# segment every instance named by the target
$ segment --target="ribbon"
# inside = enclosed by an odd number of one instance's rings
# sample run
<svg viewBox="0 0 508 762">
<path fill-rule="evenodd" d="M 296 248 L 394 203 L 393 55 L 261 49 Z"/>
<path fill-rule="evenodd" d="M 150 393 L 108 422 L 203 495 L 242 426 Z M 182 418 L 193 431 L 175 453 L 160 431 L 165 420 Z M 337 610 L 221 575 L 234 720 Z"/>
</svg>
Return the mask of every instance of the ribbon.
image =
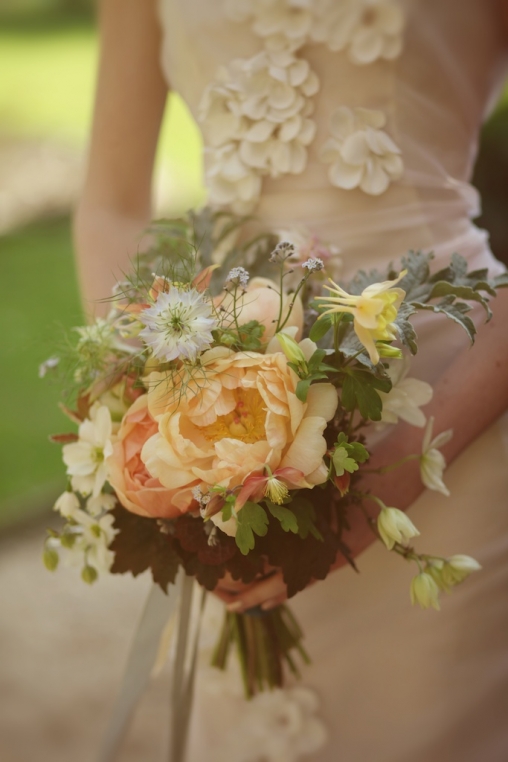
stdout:
<svg viewBox="0 0 508 762">
<path fill-rule="evenodd" d="M 153 585 L 146 602 L 144 610 L 130 650 L 121 687 L 113 709 L 112 716 L 99 753 L 98 762 L 114 762 L 123 740 L 132 715 L 148 683 L 152 668 L 156 660 L 161 636 L 164 629 L 176 609 L 183 587 L 188 579 L 184 572 L 180 570 L 176 583 L 170 587 L 167 596 L 158 585 Z"/>
</svg>

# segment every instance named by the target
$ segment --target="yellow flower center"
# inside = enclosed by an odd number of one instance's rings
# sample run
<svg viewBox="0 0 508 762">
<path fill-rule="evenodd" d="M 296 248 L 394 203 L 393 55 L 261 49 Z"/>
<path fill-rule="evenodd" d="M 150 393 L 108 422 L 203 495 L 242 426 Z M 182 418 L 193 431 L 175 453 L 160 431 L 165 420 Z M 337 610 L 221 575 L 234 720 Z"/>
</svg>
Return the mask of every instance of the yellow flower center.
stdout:
<svg viewBox="0 0 508 762">
<path fill-rule="evenodd" d="M 207 440 L 216 441 L 225 438 L 232 438 L 251 444 L 266 438 L 265 426 L 266 410 L 261 396 L 257 390 L 236 389 L 234 393 L 236 402 L 235 409 L 227 415 L 219 416 L 215 423 L 200 428 Z"/>
<path fill-rule="evenodd" d="M 278 505 L 282 505 L 284 501 L 289 495 L 289 491 L 286 485 L 275 477 L 272 476 L 268 479 L 265 491 L 265 496 L 274 503 Z"/>
</svg>

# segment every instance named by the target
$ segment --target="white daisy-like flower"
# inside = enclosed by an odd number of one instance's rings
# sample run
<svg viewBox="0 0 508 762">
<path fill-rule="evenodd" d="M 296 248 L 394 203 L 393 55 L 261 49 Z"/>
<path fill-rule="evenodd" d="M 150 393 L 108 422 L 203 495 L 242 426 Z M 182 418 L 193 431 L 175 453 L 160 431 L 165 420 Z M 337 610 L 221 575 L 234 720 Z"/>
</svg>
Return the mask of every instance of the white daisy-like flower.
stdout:
<svg viewBox="0 0 508 762">
<path fill-rule="evenodd" d="M 79 565 L 85 559 L 87 565 L 93 567 L 98 573 L 105 573 L 109 571 L 114 559 L 114 555 L 109 547 L 116 533 L 113 528 L 114 518 L 111 514 L 107 514 L 101 518 L 92 517 L 83 510 L 78 510 L 72 518 L 74 523 L 72 530 L 75 540 L 69 550 L 67 562 L 73 565 Z"/>
<path fill-rule="evenodd" d="M 112 510 L 115 506 L 117 502 L 116 497 L 112 494 L 102 492 L 96 497 L 89 497 L 86 504 L 87 511 L 90 515 L 95 517 L 100 516 L 103 512 Z"/>
<path fill-rule="evenodd" d="M 359 188 L 367 194 L 376 196 L 385 192 L 393 181 L 400 179 L 404 170 L 400 149 L 383 129 L 386 124 L 386 115 L 380 111 L 361 108 L 351 109 L 347 107 L 339 107 L 331 117 L 331 136 L 321 148 L 320 157 L 323 162 L 330 164 L 329 173 L 330 182 L 336 187 L 348 190 Z"/>
<path fill-rule="evenodd" d="M 286 174 L 298 174 L 304 171 L 307 161 L 307 147 L 314 138 L 316 126 L 310 118 L 313 108 L 310 98 L 318 91 L 319 81 L 306 60 L 297 58 L 289 52 L 272 53 L 265 50 L 249 59 L 238 59 L 220 70 L 216 81 L 207 88 L 202 99 L 199 117 L 205 140 L 206 175 L 210 201 L 215 204 L 231 206 L 234 212 L 243 213 L 251 212 L 260 197 L 262 176 L 279 177 Z"/>
<path fill-rule="evenodd" d="M 453 437 L 453 430 L 448 430 L 432 438 L 434 421 L 432 416 L 428 421 L 424 436 L 422 447 L 422 454 L 420 457 L 420 471 L 422 482 L 428 489 L 440 492 L 446 496 L 451 495 L 443 481 L 443 474 L 446 467 L 446 462 L 444 457 L 438 448 L 443 446 Z"/>
<path fill-rule="evenodd" d="M 316 18 L 310 35 L 314 41 L 326 43 L 333 52 L 346 50 L 351 61 L 358 65 L 367 65 L 381 59 L 393 60 L 399 57 L 403 48 L 403 35 L 406 21 L 404 12 L 398 3 L 391 0 L 342 0 L 338 3 L 334 0 L 317 0 Z"/>
<path fill-rule="evenodd" d="M 182 357 L 194 363 L 199 354 L 210 346 L 213 341 L 212 331 L 217 327 L 218 321 L 213 317 L 212 306 L 197 289 L 182 289 L 172 286 L 168 292 L 160 292 L 154 304 L 140 313 L 139 319 L 145 326 L 140 335 L 155 357 L 168 362 Z"/>
<path fill-rule="evenodd" d="M 431 401 L 433 394 L 433 389 L 429 384 L 420 380 L 407 377 L 411 364 L 409 358 L 404 358 L 403 360 L 390 363 L 388 370 L 393 385 L 391 391 L 387 393 L 379 392 L 383 403 L 382 418 L 382 423 L 395 424 L 401 419 L 414 426 L 421 427 L 425 426 L 426 418 L 420 408 Z"/>
<path fill-rule="evenodd" d="M 111 416 L 107 407 L 96 404 L 90 409 L 90 417 L 80 424 L 78 432 L 78 441 L 63 446 L 63 459 L 67 469 L 67 473 L 71 478 L 72 488 L 83 495 L 92 495 L 95 499 L 100 494 L 108 475 L 107 459 L 113 453 Z"/>
<path fill-rule="evenodd" d="M 80 508 L 80 503 L 78 498 L 74 492 L 66 491 L 57 499 L 54 505 L 54 510 L 60 513 L 65 519 L 72 519 Z"/>
</svg>

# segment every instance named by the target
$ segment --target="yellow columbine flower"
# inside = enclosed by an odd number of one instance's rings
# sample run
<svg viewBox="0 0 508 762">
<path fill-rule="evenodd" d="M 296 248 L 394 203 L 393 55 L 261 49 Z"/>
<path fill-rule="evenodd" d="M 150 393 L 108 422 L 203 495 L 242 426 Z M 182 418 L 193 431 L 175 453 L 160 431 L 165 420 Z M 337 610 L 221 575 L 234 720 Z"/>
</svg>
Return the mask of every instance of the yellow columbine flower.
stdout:
<svg viewBox="0 0 508 762">
<path fill-rule="evenodd" d="M 354 330 L 359 340 L 366 349 L 373 364 L 377 364 L 381 358 L 375 341 L 392 341 L 398 338 L 394 324 L 400 306 L 405 296 L 405 290 L 393 287 L 407 274 L 405 269 L 395 280 L 372 284 L 365 288 L 360 295 L 350 295 L 330 279 L 331 286 L 324 286 L 330 292 L 331 296 L 317 297 L 329 308 L 322 314 L 339 313 L 348 313 L 354 315 Z"/>
</svg>

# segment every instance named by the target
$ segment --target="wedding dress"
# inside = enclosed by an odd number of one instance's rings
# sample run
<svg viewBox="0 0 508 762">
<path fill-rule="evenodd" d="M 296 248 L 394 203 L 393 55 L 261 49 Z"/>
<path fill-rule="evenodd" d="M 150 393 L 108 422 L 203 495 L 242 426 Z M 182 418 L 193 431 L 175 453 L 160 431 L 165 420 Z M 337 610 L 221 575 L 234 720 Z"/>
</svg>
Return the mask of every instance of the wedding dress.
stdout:
<svg viewBox="0 0 508 762">
<path fill-rule="evenodd" d="M 488 236 L 470 221 L 480 212 L 477 193 L 469 183 L 481 123 L 498 96 L 507 64 L 507 49 L 496 0 L 228 0 L 162 0 L 159 11 L 164 32 L 162 63 L 171 87 L 180 93 L 203 128 L 212 201 L 252 210 L 262 230 L 307 230 L 340 249 L 341 276 L 398 261 L 410 248 L 434 252 L 436 271 L 455 251 L 467 258 L 471 269 L 487 267 L 495 274 L 502 269 L 489 250 Z M 244 703 L 237 674 L 222 674 L 205 666 L 213 627 L 205 625 L 203 666 L 199 675 L 188 762 L 394 762 L 505 762 L 508 757 L 508 537 L 508 424 L 502 418 L 466 450 L 445 473 L 451 498 L 426 491 L 410 509 L 410 515 L 433 553 L 468 553 L 479 560 L 484 569 L 443 600 L 441 613 L 411 608 L 408 592 L 412 569 L 377 543 L 359 558 L 360 575 L 345 568 L 296 597 L 291 603 L 306 633 L 306 646 L 313 659 L 300 684 Z M 468 341 L 459 327 L 433 318 L 419 320 L 420 354 L 413 362 L 411 376 L 433 382 Z M 236 104 L 248 116 L 249 134 L 230 116 Z M 212 604 L 206 618 L 218 627 L 221 613 Z"/>
</svg>

